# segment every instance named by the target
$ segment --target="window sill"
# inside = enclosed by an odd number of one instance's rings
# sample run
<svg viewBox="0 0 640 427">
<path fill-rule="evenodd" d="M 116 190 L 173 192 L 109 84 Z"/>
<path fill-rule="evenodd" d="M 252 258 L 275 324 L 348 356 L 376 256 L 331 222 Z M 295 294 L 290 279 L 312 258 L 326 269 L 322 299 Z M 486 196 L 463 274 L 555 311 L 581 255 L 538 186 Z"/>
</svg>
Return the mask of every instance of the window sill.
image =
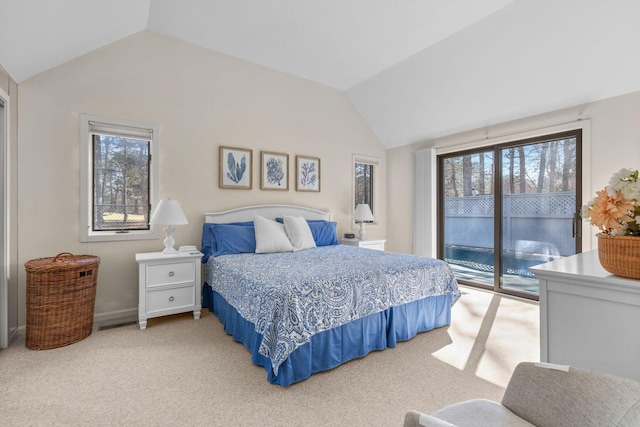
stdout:
<svg viewBox="0 0 640 427">
<path fill-rule="evenodd" d="M 144 231 L 130 231 L 125 233 L 112 231 L 104 232 L 95 232 L 81 236 L 80 242 L 84 243 L 96 242 L 119 241 L 148 240 L 157 239 L 161 236 L 156 232 L 146 230 Z"/>
</svg>

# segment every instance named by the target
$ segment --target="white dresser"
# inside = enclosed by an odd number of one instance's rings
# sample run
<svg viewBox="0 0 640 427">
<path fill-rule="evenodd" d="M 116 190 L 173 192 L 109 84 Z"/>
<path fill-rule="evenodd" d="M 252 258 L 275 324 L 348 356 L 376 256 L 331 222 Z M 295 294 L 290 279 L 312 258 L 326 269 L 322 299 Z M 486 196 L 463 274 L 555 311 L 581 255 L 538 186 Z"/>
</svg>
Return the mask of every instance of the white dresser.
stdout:
<svg viewBox="0 0 640 427">
<path fill-rule="evenodd" d="M 136 260 L 139 265 L 139 298 L 138 317 L 140 329 L 146 329 L 147 319 L 167 315 L 192 311 L 195 319 L 199 319 L 201 312 L 201 268 L 200 261 L 203 254 L 197 251 L 166 255 L 160 252 L 136 254 Z"/>
<path fill-rule="evenodd" d="M 386 239 L 368 239 L 364 240 L 356 239 L 344 239 L 340 240 L 340 244 L 367 248 L 381 251 L 385 251 L 385 245 Z"/>
<path fill-rule="evenodd" d="M 560 364 L 566 364 L 611 373 L 640 381 L 640 281 L 614 276 L 603 269 L 599 262 L 597 250 L 594 250 L 530 268 L 540 281 L 540 333 L 541 361 Z"/>
</svg>

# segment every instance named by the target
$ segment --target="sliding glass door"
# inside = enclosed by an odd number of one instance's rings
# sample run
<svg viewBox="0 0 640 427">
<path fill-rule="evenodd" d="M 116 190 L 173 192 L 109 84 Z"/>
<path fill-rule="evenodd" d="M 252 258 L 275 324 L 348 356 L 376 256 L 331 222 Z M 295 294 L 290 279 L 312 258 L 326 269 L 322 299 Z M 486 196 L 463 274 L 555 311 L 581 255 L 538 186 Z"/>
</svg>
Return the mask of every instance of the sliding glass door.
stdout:
<svg viewBox="0 0 640 427">
<path fill-rule="evenodd" d="M 538 299 L 538 280 L 528 271 L 529 267 L 578 253 L 581 249 L 579 235 L 580 184 L 581 180 L 580 163 L 581 132 L 575 131 L 515 142 L 469 151 L 439 156 L 439 256 L 449 262 L 460 282 L 490 288 L 497 291 Z"/>
<path fill-rule="evenodd" d="M 574 134 L 556 136 L 540 141 L 525 141 L 519 144 L 499 148 L 500 167 L 501 171 L 500 194 L 501 229 L 500 246 L 502 257 L 499 288 L 519 292 L 538 293 L 538 281 L 528 271 L 529 267 L 578 253 L 581 249 L 577 223 L 580 204 L 577 155 L 579 136 Z"/>
<path fill-rule="evenodd" d="M 439 237 L 444 240 L 441 257 L 452 265 L 458 279 L 492 287 L 495 281 L 494 266 L 494 229 L 495 219 L 494 171 L 493 150 L 485 150 L 440 158 L 440 186 L 441 200 L 439 217 L 443 223 Z"/>
</svg>

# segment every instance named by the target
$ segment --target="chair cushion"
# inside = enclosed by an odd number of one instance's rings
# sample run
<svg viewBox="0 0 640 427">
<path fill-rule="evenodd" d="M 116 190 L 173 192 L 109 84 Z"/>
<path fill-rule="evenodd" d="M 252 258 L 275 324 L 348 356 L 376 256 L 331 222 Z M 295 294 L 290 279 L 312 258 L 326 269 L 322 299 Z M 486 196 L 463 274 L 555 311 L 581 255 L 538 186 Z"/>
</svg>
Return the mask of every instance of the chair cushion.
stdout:
<svg viewBox="0 0 640 427">
<path fill-rule="evenodd" d="M 571 367 L 565 370 L 553 369 L 553 365 L 522 362 L 516 368 L 506 389 L 501 403 L 514 413 L 540 427 L 548 427 L 561 426 L 566 427 L 619 426 L 640 426 L 640 382 L 596 371 Z"/>
<path fill-rule="evenodd" d="M 457 427 L 494 427 L 498 426 L 505 427 L 535 427 L 535 426 L 519 417 L 500 404 L 489 400 L 481 399 L 475 399 L 443 407 L 432 415 L 455 425 Z"/>
</svg>

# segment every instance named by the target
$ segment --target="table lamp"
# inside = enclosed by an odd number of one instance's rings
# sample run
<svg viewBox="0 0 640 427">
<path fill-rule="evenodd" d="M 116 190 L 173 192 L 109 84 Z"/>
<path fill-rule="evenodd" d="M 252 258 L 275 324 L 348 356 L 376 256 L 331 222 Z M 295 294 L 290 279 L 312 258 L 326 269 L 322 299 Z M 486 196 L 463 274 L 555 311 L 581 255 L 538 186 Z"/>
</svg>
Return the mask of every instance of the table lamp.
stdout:
<svg viewBox="0 0 640 427">
<path fill-rule="evenodd" d="M 177 200 L 168 199 L 166 200 L 161 200 L 158 205 L 149 222 L 149 224 L 156 224 L 168 226 L 164 230 L 166 234 L 164 241 L 165 248 L 162 252 L 166 255 L 179 253 L 174 247 L 175 242 L 173 235 L 175 229 L 171 226 L 189 224 Z"/>
<path fill-rule="evenodd" d="M 360 223 L 360 227 L 359 236 L 360 240 L 365 240 L 365 222 L 370 222 L 374 220 L 372 212 L 368 204 L 358 204 L 355 210 L 353 217 L 356 223 Z"/>
</svg>

